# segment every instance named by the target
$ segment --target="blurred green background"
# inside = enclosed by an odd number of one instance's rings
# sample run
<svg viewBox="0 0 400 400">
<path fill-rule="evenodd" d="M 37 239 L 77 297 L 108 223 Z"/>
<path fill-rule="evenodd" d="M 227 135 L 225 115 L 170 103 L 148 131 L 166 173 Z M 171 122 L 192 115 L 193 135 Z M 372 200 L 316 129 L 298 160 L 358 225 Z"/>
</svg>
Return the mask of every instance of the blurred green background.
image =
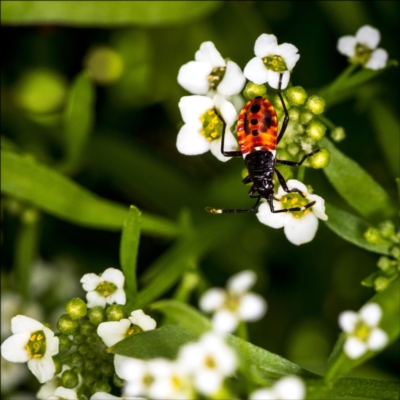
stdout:
<svg viewBox="0 0 400 400">
<path fill-rule="evenodd" d="M 241 184 L 242 161 L 238 158 L 222 164 L 210 154 L 190 157 L 179 154 L 174 145 L 181 123 L 177 101 L 187 93 L 177 84 L 176 76 L 181 65 L 191 60 L 203 41 L 212 40 L 224 57 L 229 57 L 243 67 L 253 56 L 254 41 L 262 33 L 274 33 L 280 42 L 293 43 L 302 55 L 292 75 L 292 83 L 304 87 L 309 94 L 316 93 L 335 78 L 347 65 L 347 60 L 335 50 L 339 36 L 353 35 L 360 26 L 369 24 L 379 29 L 382 36 L 380 46 L 388 51 L 390 59 L 399 59 L 399 1 L 351 2 L 315 1 L 215 2 L 125 2 L 126 6 L 137 4 L 132 12 L 117 10 L 121 2 L 2 2 L 1 108 L 2 116 L 2 145 L 68 175 L 76 182 L 98 196 L 128 206 L 132 203 L 145 212 L 171 220 L 191 220 L 193 227 L 217 226 L 220 233 L 198 261 L 203 275 L 213 286 L 223 286 L 230 275 L 244 269 L 254 269 L 259 277 L 256 288 L 268 301 L 269 310 L 264 320 L 249 326 L 252 342 L 320 374 L 339 332 L 337 314 L 346 309 L 357 310 L 374 292 L 360 285 L 360 281 L 375 270 L 378 256 L 345 242 L 321 223 L 316 237 L 312 243 L 297 247 L 287 241 L 282 230 L 274 230 L 260 224 L 254 215 L 211 215 L 204 213 L 205 206 L 236 208 L 249 206 L 248 188 Z M 326 116 L 346 130 L 347 138 L 337 146 L 365 168 L 393 197 L 397 197 L 394 179 L 399 167 L 387 164 L 379 136 L 387 117 L 385 109 L 392 115 L 399 111 L 399 75 L 396 67 L 338 101 L 327 103 Z M 84 228 L 43 212 L 40 221 L 37 255 L 49 262 L 61 256 L 74 260 L 77 276 L 118 266 L 120 230 Z M 74 151 L 63 126 L 67 101 L 73 80 L 83 69 L 88 69 L 95 84 L 94 120 L 78 113 L 73 128 L 79 130 L 82 124 L 88 124 L 88 137 L 84 138 L 78 159 L 72 166 L 65 162 Z M 19 287 L 11 277 L 16 258 L 21 210 L 30 205 L 6 196 L 3 200 L 2 227 L 2 259 L 3 289 Z M 393 379 L 399 352 L 398 343 L 354 372 L 353 376 Z M 172 245 L 172 239 L 144 233 L 140 241 L 138 268 L 140 274 Z M 336 193 L 320 170 L 307 170 L 305 181 L 330 203 L 345 210 L 351 209 Z M 43 9 L 36 9 L 28 3 L 47 3 Z M 54 16 L 60 4 L 65 8 L 57 20 Z M 399 146 L 399 134 L 394 132 L 394 147 Z M 104 13 L 97 3 L 110 7 Z"/>
</svg>

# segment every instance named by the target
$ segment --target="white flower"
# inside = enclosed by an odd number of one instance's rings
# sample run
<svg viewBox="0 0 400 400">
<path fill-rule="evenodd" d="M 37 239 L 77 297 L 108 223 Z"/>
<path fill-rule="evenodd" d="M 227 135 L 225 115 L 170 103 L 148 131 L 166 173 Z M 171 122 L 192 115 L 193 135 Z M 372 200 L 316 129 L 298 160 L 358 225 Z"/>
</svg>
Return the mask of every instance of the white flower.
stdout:
<svg viewBox="0 0 400 400">
<path fill-rule="evenodd" d="M 212 99 L 206 96 L 193 95 L 182 97 L 179 103 L 179 106 L 184 124 L 178 133 L 177 142 L 177 148 L 180 153 L 187 155 L 195 155 L 202 154 L 210 150 L 213 155 L 220 161 L 226 161 L 231 158 L 223 156 L 221 152 L 221 144 L 223 124 L 221 118 L 226 122 L 225 135 L 225 150 L 230 151 L 237 149 L 237 142 L 231 131 L 231 127 L 236 121 L 237 117 L 237 113 L 234 106 L 220 95 L 215 95 Z"/>
<path fill-rule="evenodd" d="M 369 350 L 376 351 L 382 349 L 388 343 L 388 337 L 385 331 L 377 327 L 382 315 L 382 311 L 378 304 L 374 303 L 370 303 L 363 306 L 358 313 L 351 311 L 342 312 L 339 316 L 339 324 L 343 331 L 347 333 L 347 338 L 344 345 L 344 351 L 349 358 L 356 359 L 360 357 Z"/>
<path fill-rule="evenodd" d="M 249 61 L 245 67 L 244 72 L 245 77 L 254 83 L 259 85 L 267 83 L 273 88 L 278 89 L 280 76 L 282 73 L 282 89 L 286 88 L 290 79 L 290 72 L 294 67 L 300 57 L 298 50 L 293 44 L 285 43 L 278 45 L 276 36 L 269 34 L 261 34 L 255 42 L 254 51 L 256 56 Z"/>
<path fill-rule="evenodd" d="M 337 46 L 338 51 L 342 54 L 348 56 L 351 62 L 364 65 L 368 69 L 376 70 L 384 68 L 386 65 L 388 57 L 387 51 L 381 48 L 377 48 L 380 41 L 380 31 L 368 25 L 365 25 L 358 29 L 355 36 L 350 36 L 350 35 L 339 38 Z"/>
<path fill-rule="evenodd" d="M 55 366 L 52 357 L 58 353 L 59 340 L 52 331 L 39 322 L 31 318 L 22 315 L 18 315 L 11 320 L 11 328 L 13 335 L 4 341 L 1 346 L 1 354 L 8 361 L 20 363 L 27 362 L 28 367 L 40 382 L 43 383 L 49 380 L 54 376 L 55 370 Z"/>
<path fill-rule="evenodd" d="M 304 399 L 305 393 L 305 385 L 301 379 L 293 376 L 289 376 L 281 379 L 277 382 L 270 388 L 259 389 L 253 392 L 250 396 L 250 400 L 300 400 Z"/>
<path fill-rule="evenodd" d="M 127 337 L 133 334 L 138 333 L 142 331 L 152 330 L 156 328 L 156 323 L 154 319 L 145 314 L 142 310 L 134 310 L 128 320 L 125 318 L 118 321 L 112 321 L 100 323 L 97 329 L 97 333 L 108 347 L 110 347 Z M 141 329 L 137 329 L 138 326 Z"/>
<path fill-rule="evenodd" d="M 237 364 L 237 360 L 234 352 L 227 345 L 222 337 L 214 333 L 207 333 L 201 337 L 199 341 L 195 343 L 191 343 L 182 347 L 179 352 L 178 361 L 193 377 L 194 385 L 199 392 L 205 395 L 212 395 L 218 391 L 221 387 L 225 378 L 235 372 Z"/>
<path fill-rule="evenodd" d="M 256 278 L 255 272 L 249 270 L 245 270 L 231 277 L 227 283 L 227 291 L 220 288 L 212 288 L 206 291 L 200 299 L 199 305 L 202 310 L 206 312 L 215 312 L 213 319 L 213 328 L 219 332 L 233 332 L 240 321 L 255 321 L 263 317 L 266 311 L 267 306 L 265 300 L 260 296 L 254 293 L 248 293 L 249 288 L 254 285 Z"/>
<path fill-rule="evenodd" d="M 71 400 L 78 400 L 78 396 L 76 392 L 74 390 L 70 389 L 60 386 L 55 390 L 54 394 L 48 397 L 47 400 L 66 400 L 64 399 Z"/>
<path fill-rule="evenodd" d="M 274 197 L 280 201 L 273 200 L 275 210 L 296 207 L 304 207 L 309 203 L 315 201 L 315 204 L 311 207 L 301 211 L 283 213 L 272 213 L 270 209 L 269 204 L 265 201 L 261 204 L 258 210 L 257 217 L 261 223 L 276 229 L 283 227 L 287 239 L 293 244 L 298 245 L 310 242 L 315 236 L 318 226 L 318 219 L 327 220 L 328 218 L 325 212 L 325 205 L 324 199 L 319 196 L 309 193 L 305 185 L 297 180 L 292 179 L 287 181 L 287 185 L 289 189 L 297 188 L 306 196 L 304 198 L 296 192 L 290 193 L 285 192 L 281 186 Z"/>
<path fill-rule="evenodd" d="M 108 268 L 99 276 L 93 273 L 86 274 L 82 277 L 81 282 L 84 290 L 88 292 L 86 296 L 88 302 L 87 304 L 89 308 L 97 306 L 105 307 L 105 305 L 115 303 L 123 305 L 126 303 L 126 296 L 123 288 L 124 284 L 124 275 L 120 270 L 112 268 Z"/>
<path fill-rule="evenodd" d="M 212 42 L 208 41 L 201 44 L 200 48 L 195 55 L 195 61 L 191 61 L 181 67 L 178 74 L 178 83 L 184 88 L 191 93 L 201 95 L 205 95 L 214 89 L 220 94 L 226 97 L 240 93 L 245 83 L 245 78 L 239 66 L 234 61 L 225 61 Z"/>
</svg>

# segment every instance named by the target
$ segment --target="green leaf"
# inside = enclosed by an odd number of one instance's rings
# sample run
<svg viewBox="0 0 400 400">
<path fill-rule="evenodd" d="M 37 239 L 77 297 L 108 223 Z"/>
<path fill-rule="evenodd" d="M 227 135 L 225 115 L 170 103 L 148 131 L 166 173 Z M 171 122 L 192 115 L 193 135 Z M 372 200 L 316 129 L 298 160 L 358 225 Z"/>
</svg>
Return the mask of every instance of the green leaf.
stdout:
<svg viewBox="0 0 400 400">
<path fill-rule="evenodd" d="M 21 156 L 14 153 L 2 150 L 1 155 L 1 170 L 2 192 L 30 203 L 43 211 L 72 223 L 92 228 L 112 230 L 120 230 L 127 215 L 127 207 L 111 201 L 103 199 L 91 193 L 74 182 L 48 167 L 33 161 L 28 157 Z M 142 222 L 143 232 L 172 238 L 178 234 L 178 228 L 176 224 L 162 218 L 144 214 Z"/>
<path fill-rule="evenodd" d="M 386 290 L 378 293 L 369 300 L 368 303 L 377 303 L 381 308 L 383 312 L 379 327 L 387 333 L 389 340 L 388 346 L 396 340 L 400 335 L 400 323 L 399 319 L 400 311 L 400 304 L 399 300 L 400 288 L 400 279 L 396 279 Z M 343 347 L 346 337 L 345 333 L 342 333 L 336 343 L 329 359 L 325 379 L 327 382 L 331 382 L 349 372 L 356 367 L 364 363 L 375 355 L 379 352 L 373 351 L 369 351 L 364 355 L 359 358 L 354 360 L 349 358 L 343 351 Z"/>
<path fill-rule="evenodd" d="M 137 258 L 140 236 L 141 219 L 139 210 L 134 206 L 130 206 L 128 217 L 124 222 L 120 248 L 120 264 L 125 277 L 126 286 L 126 290 L 128 297 L 128 301 L 135 298 L 137 291 L 137 279 L 136 275 L 137 263 Z"/>
<path fill-rule="evenodd" d="M 326 213 L 329 217 L 326 224 L 330 229 L 345 240 L 366 250 L 380 254 L 390 254 L 390 246 L 385 244 L 371 244 L 365 239 L 364 234 L 370 226 L 368 222 L 361 218 L 352 214 L 337 208 L 328 203 L 325 203 L 326 209 Z"/>
<path fill-rule="evenodd" d="M 206 1 L 187 2 L 175 1 L 86 1 L 7 1 L 1 3 L 1 20 L 2 24 L 22 25 L 45 24 L 73 26 L 82 26 L 111 27 L 135 25 L 150 26 L 161 26 L 179 23 L 187 23 L 210 14 L 220 6 L 221 2 L 217 1 L 210 2 Z"/>
<path fill-rule="evenodd" d="M 74 173 L 79 169 L 84 149 L 92 129 L 94 118 L 94 88 L 87 72 L 83 71 L 74 80 L 68 97 L 66 110 L 64 116 L 64 130 L 66 146 L 65 147 L 66 152 L 65 159 L 59 169 L 62 173 L 70 175 Z"/>
<path fill-rule="evenodd" d="M 146 360 L 160 357 L 164 358 L 175 359 L 181 346 L 197 339 L 197 336 L 186 330 L 180 325 L 174 325 L 170 324 L 162 327 L 158 329 L 147 331 L 132 335 L 119 342 L 110 348 L 109 351 L 118 354 L 129 357 L 137 358 Z"/>
<path fill-rule="evenodd" d="M 384 189 L 362 168 L 354 161 L 345 155 L 336 148 L 330 140 L 325 137 L 321 141 L 321 147 L 325 147 L 331 152 L 331 160 L 329 165 L 323 170 L 328 179 L 340 195 L 356 210 L 363 216 L 372 222 L 377 222 L 388 218 L 392 218 L 396 213 L 396 208 L 391 199 Z"/>
</svg>

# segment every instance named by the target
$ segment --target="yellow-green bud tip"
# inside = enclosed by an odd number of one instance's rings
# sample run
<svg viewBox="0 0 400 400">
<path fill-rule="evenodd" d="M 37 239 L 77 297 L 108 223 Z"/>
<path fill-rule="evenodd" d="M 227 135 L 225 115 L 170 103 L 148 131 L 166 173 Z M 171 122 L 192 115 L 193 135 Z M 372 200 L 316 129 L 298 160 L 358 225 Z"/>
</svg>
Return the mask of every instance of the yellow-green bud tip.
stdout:
<svg viewBox="0 0 400 400">
<path fill-rule="evenodd" d="M 310 165 L 315 169 L 319 169 L 324 168 L 329 165 L 330 159 L 330 152 L 325 148 L 321 148 L 319 152 L 310 157 Z"/>
<path fill-rule="evenodd" d="M 316 141 L 320 141 L 323 137 L 325 135 L 326 129 L 327 129 L 325 125 L 319 121 L 315 120 L 312 120 L 308 125 L 306 129 L 306 134 L 311 138 Z"/>
<path fill-rule="evenodd" d="M 343 127 L 337 127 L 332 130 L 330 135 L 331 135 L 332 140 L 336 141 L 334 142 L 339 142 L 345 139 L 346 136 L 345 131 Z"/>
<path fill-rule="evenodd" d="M 87 308 L 86 304 L 82 299 L 78 298 L 73 298 L 67 302 L 66 307 L 65 305 L 65 310 L 71 318 L 73 320 L 77 320 L 83 317 L 87 314 Z"/>
<path fill-rule="evenodd" d="M 246 85 L 244 91 L 243 89 L 243 94 L 246 100 L 248 101 L 258 96 L 265 96 L 267 92 L 267 88 L 266 85 L 258 85 L 252 82 L 248 82 Z"/>
<path fill-rule="evenodd" d="M 297 87 L 292 87 L 286 90 L 285 94 L 289 102 L 292 106 L 297 106 L 302 105 L 306 102 L 307 96 L 307 94 L 305 90 L 300 86 L 295 86 Z"/>
<path fill-rule="evenodd" d="M 308 98 L 306 105 L 306 108 L 316 115 L 323 113 L 325 106 L 325 101 L 322 97 L 315 95 L 313 95 Z"/>
</svg>

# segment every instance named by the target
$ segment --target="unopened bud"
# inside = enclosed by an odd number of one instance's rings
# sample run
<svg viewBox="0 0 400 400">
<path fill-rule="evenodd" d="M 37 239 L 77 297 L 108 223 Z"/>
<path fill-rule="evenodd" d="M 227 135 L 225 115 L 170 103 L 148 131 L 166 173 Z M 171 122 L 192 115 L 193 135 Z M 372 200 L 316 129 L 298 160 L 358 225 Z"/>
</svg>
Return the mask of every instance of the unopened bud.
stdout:
<svg viewBox="0 0 400 400">
<path fill-rule="evenodd" d="M 378 225 L 378 229 L 383 237 L 386 238 L 390 238 L 395 235 L 395 227 L 394 223 L 390 220 L 386 220 Z"/>
<path fill-rule="evenodd" d="M 105 381 L 97 381 L 94 385 L 92 389 L 93 394 L 99 392 L 101 392 L 110 393 L 111 389 L 111 386 Z"/>
<path fill-rule="evenodd" d="M 286 90 L 285 93 L 287 98 L 289 102 L 292 106 L 298 106 L 302 105 L 306 102 L 307 96 L 307 94 L 305 90 L 300 86 L 295 86 L 297 87 L 292 87 Z"/>
<path fill-rule="evenodd" d="M 386 289 L 389 285 L 391 281 L 391 280 L 384 276 L 380 276 L 376 278 L 374 282 L 374 286 L 376 291 L 382 291 Z"/>
<path fill-rule="evenodd" d="M 267 89 L 266 85 L 258 85 L 252 82 L 248 82 L 245 87 L 243 91 L 244 96 L 247 101 L 251 100 L 256 97 L 259 96 L 265 97 L 266 93 L 267 93 Z"/>
<path fill-rule="evenodd" d="M 64 335 L 61 335 L 58 337 L 59 341 L 59 352 L 62 353 L 69 351 L 72 345 L 72 343 L 68 336 Z"/>
<path fill-rule="evenodd" d="M 308 125 L 306 129 L 306 133 L 308 136 L 316 141 L 320 141 L 323 137 L 325 134 L 326 130 L 326 126 L 321 122 L 317 120 L 312 120 Z"/>
<path fill-rule="evenodd" d="M 308 98 L 306 105 L 306 108 L 316 115 L 323 113 L 325 106 L 325 101 L 322 97 L 315 95 L 313 95 Z"/>
<path fill-rule="evenodd" d="M 298 144 L 294 143 L 290 143 L 287 147 L 286 149 L 289 154 L 293 156 L 297 155 L 298 154 L 300 150 L 300 146 Z"/>
<path fill-rule="evenodd" d="M 78 322 L 74 320 L 72 320 L 70 316 L 68 314 L 64 314 L 59 317 L 57 324 L 57 329 L 62 333 L 66 335 L 70 335 L 74 333 L 78 327 Z"/>
<path fill-rule="evenodd" d="M 92 325 L 97 326 L 101 323 L 106 321 L 106 313 L 104 308 L 100 306 L 96 306 L 94 307 L 89 309 L 88 314 L 89 321 L 90 321 Z"/>
<path fill-rule="evenodd" d="M 78 320 L 86 315 L 87 311 L 87 307 L 85 302 L 82 299 L 78 298 L 73 298 L 66 303 L 65 309 L 69 316 L 74 320 Z"/>
<path fill-rule="evenodd" d="M 339 142 L 345 139 L 346 136 L 345 131 L 343 127 L 334 127 L 336 128 L 332 129 L 330 135 L 333 141 L 338 142 Z"/>
<path fill-rule="evenodd" d="M 79 382 L 78 375 L 72 370 L 67 370 L 63 372 L 61 378 L 62 386 L 71 389 L 77 386 Z"/>
<path fill-rule="evenodd" d="M 302 124 L 307 125 L 314 117 L 314 116 L 311 112 L 303 110 L 300 114 L 299 121 Z"/>
<path fill-rule="evenodd" d="M 330 152 L 325 148 L 321 148 L 319 152 L 310 157 L 310 165 L 315 169 L 319 169 L 324 168 L 329 165 L 330 159 Z"/>
<path fill-rule="evenodd" d="M 124 307 L 121 305 L 113 304 L 115 305 L 111 305 L 106 309 L 107 319 L 109 321 L 118 321 L 126 317 Z"/>
</svg>

